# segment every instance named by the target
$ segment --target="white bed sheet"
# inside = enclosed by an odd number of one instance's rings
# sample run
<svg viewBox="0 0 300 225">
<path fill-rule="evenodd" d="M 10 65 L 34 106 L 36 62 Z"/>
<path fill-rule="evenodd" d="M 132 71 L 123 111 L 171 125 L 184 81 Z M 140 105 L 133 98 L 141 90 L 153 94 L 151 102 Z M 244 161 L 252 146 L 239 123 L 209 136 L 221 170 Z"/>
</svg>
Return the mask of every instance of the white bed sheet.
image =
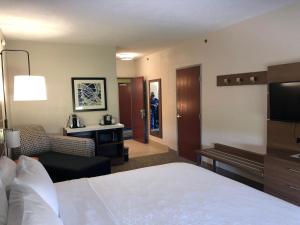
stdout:
<svg viewBox="0 0 300 225">
<path fill-rule="evenodd" d="M 172 163 L 159 166 L 150 167 L 93 178 L 75 180 L 56 184 L 60 206 L 61 215 L 64 225 L 197 225 L 300 225 L 300 207 L 293 205 L 269 195 L 191 164 L 181 163 Z"/>
</svg>

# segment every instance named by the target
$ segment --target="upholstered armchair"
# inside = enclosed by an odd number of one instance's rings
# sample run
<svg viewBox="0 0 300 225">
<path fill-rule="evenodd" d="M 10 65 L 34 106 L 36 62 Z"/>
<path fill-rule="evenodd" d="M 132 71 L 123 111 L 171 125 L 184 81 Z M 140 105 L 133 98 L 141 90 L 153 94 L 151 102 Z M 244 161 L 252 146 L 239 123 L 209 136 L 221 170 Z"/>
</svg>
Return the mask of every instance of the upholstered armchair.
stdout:
<svg viewBox="0 0 300 225">
<path fill-rule="evenodd" d="M 52 151 L 72 155 L 91 157 L 95 156 L 95 144 L 93 139 L 72 137 L 56 135 L 47 135 L 43 127 L 39 125 L 29 125 L 16 128 L 14 129 L 20 130 L 20 138 L 21 146 L 13 150 L 12 154 L 13 158 L 17 158 L 21 155 L 34 156 L 47 152 Z"/>
<path fill-rule="evenodd" d="M 47 134 L 42 126 L 36 125 L 29 125 L 21 127 L 15 128 L 16 130 L 20 130 L 20 140 L 21 144 L 19 148 L 14 149 L 12 153 L 12 158 L 16 159 L 21 155 L 33 156 L 38 158 L 38 159 L 43 165 L 47 171 L 53 182 L 57 182 L 85 177 L 91 177 L 105 175 L 111 173 L 111 166 L 109 158 L 99 156 L 95 156 L 95 144 L 93 140 L 88 138 L 81 138 Z"/>
</svg>

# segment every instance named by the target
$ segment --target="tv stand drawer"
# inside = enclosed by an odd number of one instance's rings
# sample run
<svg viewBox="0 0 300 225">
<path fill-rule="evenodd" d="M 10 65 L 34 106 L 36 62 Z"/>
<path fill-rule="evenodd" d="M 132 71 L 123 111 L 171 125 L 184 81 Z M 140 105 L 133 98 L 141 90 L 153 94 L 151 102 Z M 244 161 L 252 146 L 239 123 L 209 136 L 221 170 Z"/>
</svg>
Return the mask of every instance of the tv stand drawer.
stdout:
<svg viewBox="0 0 300 225">
<path fill-rule="evenodd" d="M 264 190 L 268 193 L 274 195 L 278 197 L 296 204 L 300 205 L 300 163 L 283 159 L 276 157 L 267 155 L 265 158 L 265 162 L 264 169 L 265 173 L 264 182 Z"/>
</svg>

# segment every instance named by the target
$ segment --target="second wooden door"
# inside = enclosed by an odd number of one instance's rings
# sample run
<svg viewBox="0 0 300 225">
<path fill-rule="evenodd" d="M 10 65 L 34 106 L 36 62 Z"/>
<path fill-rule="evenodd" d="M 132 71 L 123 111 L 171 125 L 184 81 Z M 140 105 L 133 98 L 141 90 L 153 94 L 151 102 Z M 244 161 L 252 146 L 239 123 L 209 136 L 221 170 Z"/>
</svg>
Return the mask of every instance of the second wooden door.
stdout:
<svg viewBox="0 0 300 225">
<path fill-rule="evenodd" d="M 132 79 L 132 121 L 133 139 L 140 142 L 145 143 L 147 142 L 147 126 L 146 99 L 144 77 L 137 77 Z"/>
<path fill-rule="evenodd" d="M 200 101 L 200 66 L 196 66 L 190 68 L 178 69 L 176 72 L 177 103 L 177 118 L 178 140 L 178 147 L 179 155 L 192 161 L 196 161 L 196 155 L 195 151 L 200 148 L 201 144 L 201 128 Z"/>
</svg>

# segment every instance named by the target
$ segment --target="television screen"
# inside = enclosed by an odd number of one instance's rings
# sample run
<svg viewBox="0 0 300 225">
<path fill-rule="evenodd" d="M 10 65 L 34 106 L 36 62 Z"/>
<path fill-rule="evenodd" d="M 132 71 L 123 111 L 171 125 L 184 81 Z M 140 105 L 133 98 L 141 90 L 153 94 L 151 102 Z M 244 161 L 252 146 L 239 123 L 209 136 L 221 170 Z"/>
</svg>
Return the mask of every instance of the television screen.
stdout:
<svg viewBox="0 0 300 225">
<path fill-rule="evenodd" d="M 270 111 L 270 119 L 273 120 L 281 121 L 296 122 L 300 121 L 300 82 L 289 82 L 287 83 L 273 83 L 269 84 L 269 89 Z"/>
</svg>

